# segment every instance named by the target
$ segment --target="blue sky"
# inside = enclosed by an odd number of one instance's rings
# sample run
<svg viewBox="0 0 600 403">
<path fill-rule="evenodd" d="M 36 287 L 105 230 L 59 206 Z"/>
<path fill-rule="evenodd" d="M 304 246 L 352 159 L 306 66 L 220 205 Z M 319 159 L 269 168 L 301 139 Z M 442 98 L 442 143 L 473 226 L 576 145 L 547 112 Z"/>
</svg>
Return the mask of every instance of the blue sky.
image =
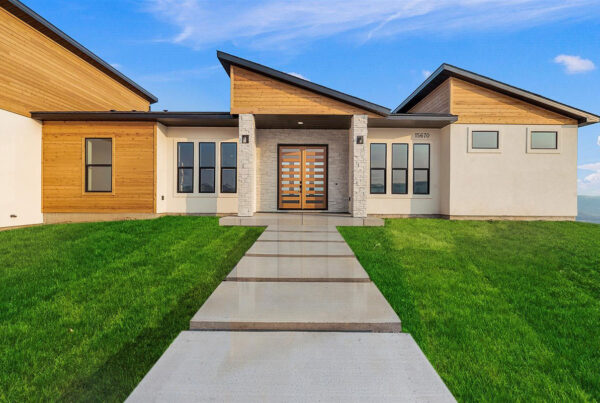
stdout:
<svg viewBox="0 0 600 403">
<path fill-rule="evenodd" d="M 215 55 L 217 48 L 289 73 L 295 73 L 315 82 L 391 108 L 395 107 L 419 85 L 428 74 L 444 61 L 600 115 L 600 2 L 596 0 L 393 0 L 217 1 L 181 0 L 24 0 L 27 5 L 158 97 L 159 101 L 152 109 L 215 111 L 227 111 L 229 107 L 229 82 Z M 580 129 L 578 171 L 580 194 L 600 194 L 600 124 Z"/>
</svg>

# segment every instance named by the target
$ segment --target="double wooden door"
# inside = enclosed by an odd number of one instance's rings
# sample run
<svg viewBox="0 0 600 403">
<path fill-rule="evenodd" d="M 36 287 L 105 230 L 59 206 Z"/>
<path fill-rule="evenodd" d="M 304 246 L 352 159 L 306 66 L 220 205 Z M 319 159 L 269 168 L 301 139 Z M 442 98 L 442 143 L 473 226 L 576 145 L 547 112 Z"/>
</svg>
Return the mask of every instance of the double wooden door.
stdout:
<svg viewBox="0 0 600 403">
<path fill-rule="evenodd" d="M 278 151 L 278 209 L 305 209 L 310 210 L 327 209 L 327 146 L 280 145 Z"/>
</svg>

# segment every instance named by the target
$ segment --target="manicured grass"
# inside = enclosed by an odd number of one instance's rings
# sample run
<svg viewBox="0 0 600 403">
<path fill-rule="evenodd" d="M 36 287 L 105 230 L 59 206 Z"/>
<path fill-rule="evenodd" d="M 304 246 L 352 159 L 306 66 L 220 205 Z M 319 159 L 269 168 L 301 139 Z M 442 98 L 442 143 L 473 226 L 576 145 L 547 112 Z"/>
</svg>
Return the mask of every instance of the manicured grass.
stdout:
<svg viewBox="0 0 600 403">
<path fill-rule="evenodd" d="M 262 229 L 237 227 L 231 228 L 219 227 L 217 217 L 165 217 L 156 220 L 44 226 L 0 232 L 0 380 L 0 401 L 47 400 L 90 401 L 123 401 L 180 331 L 188 329 L 191 317 L 261 233 Z"/>
<path fill-rule="evenodd" d="M 427 219 L 386 220 L 386 226 L 378 228 L 341 228 L 342 233 L 371 277 L 402 319 L 404 331 L 411 333 L 455 396 L 460 401 L 600 401 L 600 225 L 569 222 L 464 222 Z"/>
</svg>

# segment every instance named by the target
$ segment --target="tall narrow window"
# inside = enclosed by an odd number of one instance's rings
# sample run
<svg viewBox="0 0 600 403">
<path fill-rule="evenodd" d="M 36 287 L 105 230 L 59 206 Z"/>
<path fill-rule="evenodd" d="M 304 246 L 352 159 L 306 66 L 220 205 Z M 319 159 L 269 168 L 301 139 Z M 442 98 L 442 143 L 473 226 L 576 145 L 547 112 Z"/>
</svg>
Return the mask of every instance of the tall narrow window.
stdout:
<svg viewBox="0 0 600 403">
<path fill-rule="evenodd" d="M 85 186 L 86 192 L 112 192 L 112 138 L 87 138 L 85 141 Z"/>
<path fill-rule="evenodd" d="M 370 194 L 386 194 L 386 144 L 382 143 L 372 143 L 370 146 Z"/>
<path fill-rule="evenodd" d="M 237 193 L 237 143 L 227 142 L 223 142 L 221 145 L 221 193 Z"/>
<path fill-rule="evenodd" d="M 413 149 L 413 194 L 430 194 L 430 144 L 414 144 Z"/>
<path fill-rule="evenodd" d="M 190 142 L 179 142 L 177 145 L 177 167 L 178 171 L 177 176 L 177 193 L 193 193 L 194 173 L 194 143 Z"/>
<path fill-rule="evenodd" d="M 207 142 L 201 142 L 199 145 L 199 185 L 200 193 L 215 193 L 215 143 Z"/>
<path fill-rule="evenodd" d="M 392 144 L 392 194 L 407 194 L 408 190 L 408 144 L 404 143 L 397 144 Z"/>
</svg>

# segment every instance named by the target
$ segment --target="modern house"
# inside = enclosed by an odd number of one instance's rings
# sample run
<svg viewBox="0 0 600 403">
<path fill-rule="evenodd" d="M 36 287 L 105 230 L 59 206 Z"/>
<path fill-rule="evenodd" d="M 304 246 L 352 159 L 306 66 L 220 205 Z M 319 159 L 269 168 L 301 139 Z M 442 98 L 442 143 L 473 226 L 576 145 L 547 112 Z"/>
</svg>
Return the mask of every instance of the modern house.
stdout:
<svg viewBox="0 0 600 403">
<path fill-rule="evenodd" d="M 158 99 L 18 1 L 0 0 L 0 189 L 0 227 L 64 221 L 151 217 L 162 214 L 209 214 L 250 216 L 256 213 L 307 210 L 348 213 L 356 217 L 377 216 L 427 216 L 482 219 L 486 218 L 571 220 L 577 215 L 577 128 L 600 121 L 598 116 L 445 63 L 392 112 L 387 108 L 223 52 L 216 53 L 230 80 L 230 110 L 226 112 L 152 112 L 149 106 Z"/>
</svg>

